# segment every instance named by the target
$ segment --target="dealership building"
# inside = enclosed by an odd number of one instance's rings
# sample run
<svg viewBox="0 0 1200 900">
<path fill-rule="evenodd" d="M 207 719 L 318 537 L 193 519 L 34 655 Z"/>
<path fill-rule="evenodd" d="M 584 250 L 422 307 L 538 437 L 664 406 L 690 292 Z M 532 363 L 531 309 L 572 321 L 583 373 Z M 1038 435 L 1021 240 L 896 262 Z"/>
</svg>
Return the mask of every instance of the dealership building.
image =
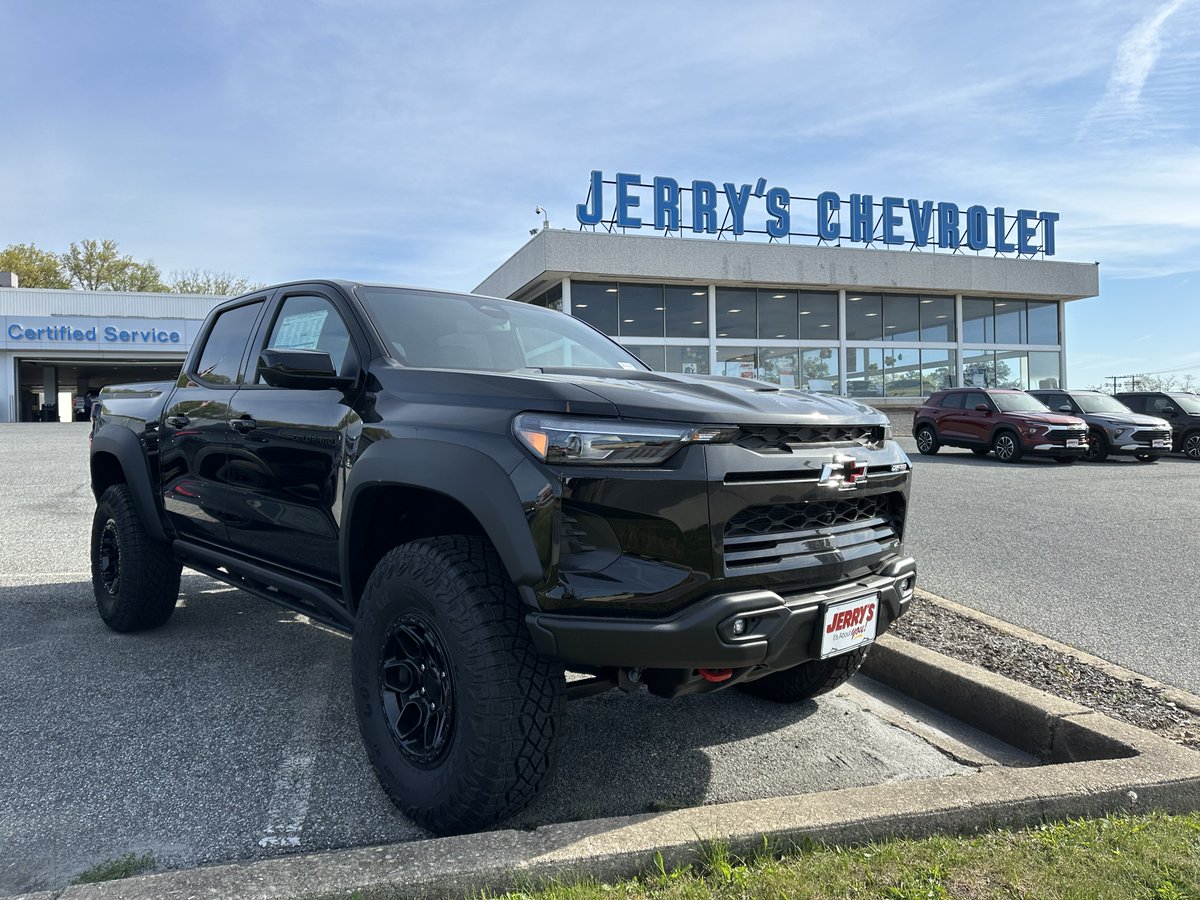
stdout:
<svg viewBox="0 0 1200 900">
<path fill-rule="evenodd" d="M 474 290 L 564 311 L 610 335 L 658 371 L 756 378 L 793 388 L 857 397 L 878 406 L 913 406 L 933 390 L 958 385 L 1028 388 L 1066 386 L 1064 303 L 1098 295 L 1098 264 L 1055 260 L 1057 213 L 856 194 L 805 197 L 765 184 L 678 183 L 669 178 L 595 172 L 569 230 L 546 224 Z M 70 420 L 70 402 L 110 382 L 173 379 L 205 316 L 220 297 L 21 289 L 0 273 L 0 421 Z"/>
</svg>

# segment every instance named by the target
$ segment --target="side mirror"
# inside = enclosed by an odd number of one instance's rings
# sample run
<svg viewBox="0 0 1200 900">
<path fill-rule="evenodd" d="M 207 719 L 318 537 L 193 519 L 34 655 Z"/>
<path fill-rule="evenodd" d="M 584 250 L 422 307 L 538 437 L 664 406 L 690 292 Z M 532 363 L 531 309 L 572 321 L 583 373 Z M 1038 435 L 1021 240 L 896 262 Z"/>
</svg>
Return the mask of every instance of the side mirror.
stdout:
<svg viewBox="0 0 1200 900">
<path fill-rule="evenodd" d="M 258 372 L 264 382 L 273 387 L 320 390 L 330 388 L 345 388 L 353 384 L 354 378 L 338 376 L 331 356 L 327 351 L 299 349 L 265 349 L 260 355 L 258 362 Z"/>
<path fill-rule="evenodd" d="M 990 409 L 988 405 L 980 403 L 982 404 L 978 404 L 973 408 L 977 411 L 986 413 L 990 413 Z"/>
<path fill-rule="evenodd" d="M 1063 404 L 1058 407 L 1058 411 L 1069 414 L 1073 412 L 1072 407 L 1068 404 Z"/>
</svg>

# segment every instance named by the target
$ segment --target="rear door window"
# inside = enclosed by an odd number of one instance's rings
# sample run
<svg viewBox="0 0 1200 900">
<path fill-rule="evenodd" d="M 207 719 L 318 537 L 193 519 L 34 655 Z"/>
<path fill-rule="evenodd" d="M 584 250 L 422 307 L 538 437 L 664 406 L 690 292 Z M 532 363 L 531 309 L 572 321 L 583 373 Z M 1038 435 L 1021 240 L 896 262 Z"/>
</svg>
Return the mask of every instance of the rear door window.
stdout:
<svg viewBox="0 0 1200 900">
<path fill-rule="evenodd" d="M 941 408 L 956 409 L 963 409 L 963 399 L 964 395 L 961 393 L 951 393 L 944 396 L 941 403 Z"/>
<path fill-rule="evenodd" d="M 192 374 L 199 380 L 215 387 L 237 385 L 242 378 L 241 365 L 248 339 L 263 307 L 263 300 L 241 305 L 220 313 L 206 336 L 204 345 Z"/>
</svg>

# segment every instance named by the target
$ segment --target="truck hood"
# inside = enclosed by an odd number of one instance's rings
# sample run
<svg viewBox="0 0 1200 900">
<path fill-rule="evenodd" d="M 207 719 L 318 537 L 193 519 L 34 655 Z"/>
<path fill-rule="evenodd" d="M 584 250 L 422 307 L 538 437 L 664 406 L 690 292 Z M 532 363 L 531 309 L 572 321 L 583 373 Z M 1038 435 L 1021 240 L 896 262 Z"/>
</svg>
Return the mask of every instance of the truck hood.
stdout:
<svg viewBox="0 0 1200 900">
<path fill-rule="evenodd" d="M 854 400 L 782 389 L 770 383 L 740 378 L 634 371 L 583 369 L 534 369 L 504 372 L 423 369 L 392 364 L 376 369 L 377 378 L 391 387 L 394 396 L 447 407 L 464 406 L 505 407 L 514 411 L 539 411 L 700 424 L 791 424 L 799 420 L 807 424 L 886 424 L 889 420 L 879 411 Z"/>
<path fill-rule="evenodd" d="M 543 369 L 540 377 L 563 379 L 611 403 L 622 417 L 708 424 L 783 424 L 802 419 L 809 424 L 885 424 L 888 419 L 877 410 L 854 400 L 793 390 L 753 379 L 637 371 L 622 372 L 570 369 Z"/>
</svg>

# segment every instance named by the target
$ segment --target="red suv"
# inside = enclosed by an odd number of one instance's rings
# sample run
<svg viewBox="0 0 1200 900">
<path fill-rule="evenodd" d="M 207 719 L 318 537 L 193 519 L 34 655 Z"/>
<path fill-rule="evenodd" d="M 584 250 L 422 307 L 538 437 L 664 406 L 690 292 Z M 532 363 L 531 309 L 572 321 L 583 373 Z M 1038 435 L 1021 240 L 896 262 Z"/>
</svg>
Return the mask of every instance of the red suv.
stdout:
<svg viewBox="0 0 1200 900">
<path fill-rule="evenodd" d="M 1078 418 L 1053 412 L 1039 400 L 1020 390 L 967 388 L 960 388 L 936 392 L 914 414 L 913 431 L 919 452 L 928 455 L 936 454 L 941 446 L 965 447 L 981 457 L 993 450 L 1000 461 L 1017 462 L 1026 454 L 1047 455 L 1062 463 L 1072 463 L 1086 452 L 1088 445 L 1088 425 Z"/>
</svg>

